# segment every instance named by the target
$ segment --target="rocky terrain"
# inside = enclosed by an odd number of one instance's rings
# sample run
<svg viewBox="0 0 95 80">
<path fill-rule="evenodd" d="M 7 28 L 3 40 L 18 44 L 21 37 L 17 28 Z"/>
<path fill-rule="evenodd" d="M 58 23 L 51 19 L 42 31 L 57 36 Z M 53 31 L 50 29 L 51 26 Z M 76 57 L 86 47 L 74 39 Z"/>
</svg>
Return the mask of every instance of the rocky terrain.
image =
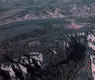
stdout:
<svg viewBox="0 0 95 80">
<path fill-rule="evenodd" d="M 68 0 L 46 0 L 48 1 L 42 0 L 12 0 L 0 0 L 0 80 L 94 80 L 95 76 L 95 65 L 94 61 L 95 55 L 95 42 L 95 21 L 94 23 L 95 16 L 94 11 L 95 13 L 95 5 L 94 7 L 95 2 L 93 0 L 89 1 L 85 0 L 72 0 L 74 1 Z"/>
<path fill-rule="evenodd" d="M 75 24 L 64 20 L 65 19 L 47 19 L 45 20 L 38 20 L 26 21 L 19 23 L 15 23 L 3 26 L 1 26 L 0 37 L 1 44 L 0 42 L 1 68 L 2 70 L 9 71 L 11 79 L 19 78 L 21 80 L 30 80 L 31 78 L 34 80 L 59 80 L 77 80 L 75 79 L 81 80 L 83 79 L 88 80 L 92 80 L 91 63 L 90 59 L 90 55 L 94 54 L 93 49 L 94 47 L 92 46 L 94 41 L 94 23 L 93 26 L 91 22 L 91 24 L 76 28 L 79 26 L 77 22 L 75 26 Z M 17 74 L 23 74 L 23 75 L 19 77 Z M 17 72 L 15 70 L 16 68 Z M 6 62 L 7 60 L 7 64 Z"/>
</svg>

